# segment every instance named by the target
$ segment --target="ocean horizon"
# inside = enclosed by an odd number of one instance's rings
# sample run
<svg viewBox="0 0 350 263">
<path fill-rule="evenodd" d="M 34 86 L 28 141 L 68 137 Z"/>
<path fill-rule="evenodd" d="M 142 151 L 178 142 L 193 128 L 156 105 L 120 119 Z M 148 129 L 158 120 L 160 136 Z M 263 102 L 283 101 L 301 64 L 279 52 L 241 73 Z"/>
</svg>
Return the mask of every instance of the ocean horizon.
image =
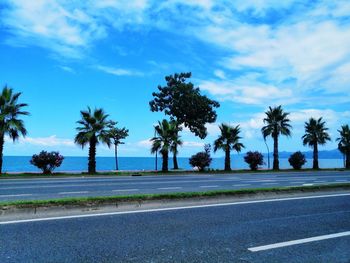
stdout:
<svg viewBox="0 0 350 263">
<path fill-rule="evenodd" d="M 4 156 L 3 165 L 3 172 L 41 172 L 38 168 L 30 164 L 31 156 Z M 140 171 L 145 170 L 155 170 L 155 157 L 119 157 L 118 160 L 119 166 L 119 170 L 124 171 L 136 170 Z M 88 157 L 65 157 L 65 158 L 61 166 L 54 171 L 59 172 L 83 172 L 87 171 L 87 167 Z M 115 170 L 115 157 L 96 157 L 96 165 L 98 171 L 110 171 Z M 344 168 L 344 163 L 343 159 L 319 159 L 320 168 Z M 249 166 L 244 161 L 244 155 L 233 155 L 231 158 L 231 165 L 232 169 L 249 169 Z M 220 157 L 218 158 L 213 158 L 210 168 L 215 169 L 224 169 L 224 157 Z M 180 169 L 191 170 L 192 168 L 189 163 L 189 157 L 179 157 L 178 161 Z M 287 158 L 280 158 L 280 168 L 285 169 L 292 168 L 289 163 Z M 307 162 L 303 168 L 312 168 L 312 159 L 307 159 Z M 157 169 L 161 170 L 162 159 L 158 157 L 158 165 Z M 265 158 L 265 165 L 261 166 L 262 170 L 268 168 L 267 162 L 267 158 Z M 172 158 L 169 158 L 169 169 L 172 169 Z M 270 158 L 271 167 L 272 165 L 272 158 Z"/>
</svg>

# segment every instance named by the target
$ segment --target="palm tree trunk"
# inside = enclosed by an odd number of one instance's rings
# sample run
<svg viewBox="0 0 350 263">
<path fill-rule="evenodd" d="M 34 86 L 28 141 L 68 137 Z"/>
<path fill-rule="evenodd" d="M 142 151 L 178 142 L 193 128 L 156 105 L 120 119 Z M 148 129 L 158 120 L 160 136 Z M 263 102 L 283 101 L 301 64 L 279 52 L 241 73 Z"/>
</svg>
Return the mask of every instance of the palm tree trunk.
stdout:
<svg viewBox="0 0 350 263">
<path fill-rule="evenodd" d="M 178 165 L 177 156 L 176 150 L 177 150 L 176 148 L 173 154 L 173 169 L 175 170 L 179 169 Z"/>
<path fill-rule="evenodd" d="M 349 151 L 346 155 L 346 162 L 345 165 L 346 163 L 345 167 L 346 169 L 350 169 L 350 153 Z"/>
<path fill-rule="evenodd" d="M 164 151 L 163 153 L 162 151 L 162 170 L 163 172 L 167 172 L 168 170 L 168 151 Z"/>
<path fill-rule="evenodd" d="M 2 173 L 3 160 L 3 156 L 4 140 L 4 136 L 2 133 L 0 136 L 0 176 Z"/>
<path fill-rule="evenodd" d="M 318 144 L 316 143 L 314 144 L 313 159 L 313 169 L 319 169 L 318 156 Z"/>
<path fill-rule="evenodd" d="M 117 149 L 118 145 L 116 143 L 115 145 L 115 160 L 116 170 L 117 172 L 119 168 L 118 165 L 118 154 Z"/>
<path fill-rule="evenodd" d="M 274 136 L 273 138 L 274 142 L 274 146 L 273 159 L 273 170 L 279 170 L 279 164 L 278 147 L 278 136 Z"/>
<path fill-rule="evenodd" d="M 96 172 L 96 147 L 97 141 L 95 136 L 94 136 L 90 139 L 89 146 L 89 152 L 88 169 L 88 173 L 91 174 L 95 174 Z"/>
<path fill-rule="evenodd" d="M 231 171 L 230 158 L 230 149 L 227 145 L 225 152 L 225 171 Z"/>
</svg>

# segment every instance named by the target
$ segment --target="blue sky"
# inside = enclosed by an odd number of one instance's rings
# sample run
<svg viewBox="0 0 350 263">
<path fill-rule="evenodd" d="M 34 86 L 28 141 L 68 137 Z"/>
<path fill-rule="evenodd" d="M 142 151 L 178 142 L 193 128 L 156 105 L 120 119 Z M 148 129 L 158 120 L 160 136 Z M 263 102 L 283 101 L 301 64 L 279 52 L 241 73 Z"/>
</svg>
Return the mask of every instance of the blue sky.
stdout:
<svg viewBox="0 0 350 263">
<path fill-rule="evenodd" d="M 308 118 L 325 116 L 333 141 L 321 149 L 335 149 L 336 145 L 337 130 L 341 124 L 350 123 L 350 2 L 346 0 L 299 1 L 295 0 L 247 0 L 243 1 L 185 0 L 160 1 L 150 0 L 119 0 L 79 1 L 57 0 L 48 1 L 0 0 L 0 84 L 6 84 L 23 93 L 21 100 L 30 104 L 31 116 L 24 118 L 30 134 L 16 144 L 6 143 L 5 155 L 31 155 L 43 149 L 58 150 L 65 155 L 84 156 L 86 151 L 73 144 L 76 122 L 80 118 L 79 111 L 88 107 L 103 107 L 120 125 L 129 128 L 130 135 L 121 149 L 121 156 L 149 156 L 149 139 L 153 134 L 153 125 L 165 116 L 160 113 L 151 113 L 148 104 L 158 84 L 164 84 L 164 76 L 178 72 L 192 71 L 192 82 L 211 98 L 220 101 L 217 123 L 208 125 L 209 134 L 205 140 L 201 141 L 185 129 L 182 133 L 184 143 L 179 156 L 188 156 L 202 149 L 203 143 L 212 143 L 218 134 L 217 125 L 222 122 L 241 125 L 243 142 L 249 150 L 266 151 L 260 132 L 266 107 L 281 104 L 290 115 L 294 129 L 292 138 L 281 138 L 280 150 L 305 150 L 300 139 L 303 133 L 303 124 Z M 111 156 L 114 152 L 105 147 L 98 147 L 99 156 Z"/>
</svg>

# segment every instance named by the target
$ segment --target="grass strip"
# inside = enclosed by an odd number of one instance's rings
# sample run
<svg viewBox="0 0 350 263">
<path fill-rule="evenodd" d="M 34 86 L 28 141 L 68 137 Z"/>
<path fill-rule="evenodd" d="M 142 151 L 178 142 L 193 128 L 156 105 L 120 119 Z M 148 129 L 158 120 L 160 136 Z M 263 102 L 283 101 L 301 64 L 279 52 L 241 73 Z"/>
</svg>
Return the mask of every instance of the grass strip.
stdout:
<svg viewBox="0 0 350 263">
<path fill-rule="evenodd" d="M 257 188 L 233 190 L 223 190 L 199 192 L 183 192 L 159 194 L 147 194 L 133 195 L 117 196 L 95 197 L 84 197 L 41 200 L 29 200 L 5 202 L 0 202 L 0 209 L 17 208 L 30 208 L 62 206 L 90 206 L 94 205 L 133 201 L 140 202 L 144 201 L 169 200 L 183 199 L 228 196 L 239 196 L 255 194 L 272 193 L 281 193 L 304 192 L 310 192 L 326 190 L 345 190 L 350 189 L 350 183 L 340 183 L 338 184 L 308 186 L 263 188 Z"/>
<path fill-rule="evenodd" d="M 70 177 L 87 177 L 110 176 L 130 176 L 135 174 L 142 175 L 155 175 L 162 176 L 173 175 L 196 174 L 200 175 L 211 174 L 241 174 L 247 173 L 251 174 L 268 173 L 275 173 L 296 172 L 300 173 L 304 172 L 327 171 L 347 171 L 343 168 L 325 168 L 316 170 L 308 168 L 306 169 L 295 170 L 293 169 L 282 169 L 277 171 L 275 170 L 258 170 L 254 171 L 247 169 L 233 170 L 229 171 L 219 170 L 209 170 L 201 172 L 197 171 L 189 170 L 171 170 L 167 172 L 157 171 L 122 171 L 114 172 L 110 171 L 106 172 L 99 172 L 95 174 L 79 173 L 67 173 L 61 172 L 48 175 L 44 175 L 39 173 L 5 173 L 0 175 L 0 179 L 21 178 L 47 178 Z"/>
</svg>

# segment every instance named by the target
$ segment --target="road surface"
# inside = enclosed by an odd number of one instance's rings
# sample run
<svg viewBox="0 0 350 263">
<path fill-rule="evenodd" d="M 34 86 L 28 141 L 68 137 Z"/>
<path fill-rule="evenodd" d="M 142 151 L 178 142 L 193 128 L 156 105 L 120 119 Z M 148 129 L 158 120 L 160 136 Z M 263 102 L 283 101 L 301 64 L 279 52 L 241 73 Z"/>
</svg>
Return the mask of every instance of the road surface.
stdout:
<svg viewBox="0 0 350 263">
<path fill-rule="evenodd" d="M 333 262 L 350 262 L 350 193 L 322 196 L 300 197 L 269 200 L 250 201 L 242 203 L 220 204 L 205 206 L 169 209 L 106 215 L 85 216 L 70 218 L 42 219 L 42 221 L 16 221 L 0 222 L 0 262 L 133 262 Z"/>
<path fill-rule="evenodd" d="M 103 196 L 158 193 L 183 192 L 236 189 L 253 188 L 260 188 L 284 186 L 292 186 L 315 185 L 350 182 L 350 172 L 315 171 L 317 172 L 292 172 L 247 174 L 221 175 L 189 175 L 143 176 L 139 177 L 125 176 L 94 177 L 94 178 L 81 177 L 59 178 L 49 178 L 33 179 L 29 178 L 21 179 L 0 179 L 0 202 L 19 200 L 37 200 L 57 198 L 96 196 Z"/>
</svg>

